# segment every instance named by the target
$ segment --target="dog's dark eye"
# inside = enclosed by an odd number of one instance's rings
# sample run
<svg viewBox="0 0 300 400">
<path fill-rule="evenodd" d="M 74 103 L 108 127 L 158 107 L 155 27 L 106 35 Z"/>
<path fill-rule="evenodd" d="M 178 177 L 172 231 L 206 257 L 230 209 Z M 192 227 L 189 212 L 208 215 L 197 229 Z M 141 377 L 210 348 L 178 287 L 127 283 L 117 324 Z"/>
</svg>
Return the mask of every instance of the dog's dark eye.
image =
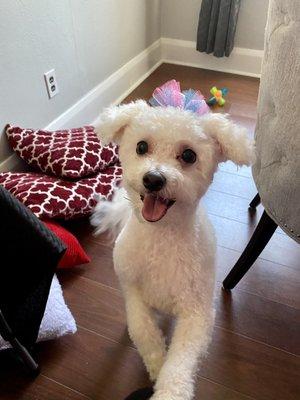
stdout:
<svg viewBox="0 0 300 400">
<path fill-rule="evenodd" d="M 148 151 L 148 146 L 147 142 L 143 141 L 141 141 L 137 143 L 136 152 L 137 154 L 142 155 L 147 153 Z"/>
<path fill-rule="evenodd" d="M 185 149 L 187 150 L 184 150 L 181 156 L 182 160 L 186 163 L 192 164 L 195 163 L 197 157 L 194 151 L 190 149 Z"/>
</svg>

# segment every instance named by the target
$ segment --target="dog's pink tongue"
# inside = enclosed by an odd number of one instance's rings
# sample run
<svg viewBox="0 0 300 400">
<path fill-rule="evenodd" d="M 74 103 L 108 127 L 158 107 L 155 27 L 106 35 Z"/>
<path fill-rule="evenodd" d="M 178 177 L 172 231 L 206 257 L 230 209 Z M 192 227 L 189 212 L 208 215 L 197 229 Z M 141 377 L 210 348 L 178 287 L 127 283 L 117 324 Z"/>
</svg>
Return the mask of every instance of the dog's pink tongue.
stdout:
<svg viewBox="0 0 300 400">
<path fill-rule="evenodd" d="M 166 214 L 167 210 L 167 204 L 161 198 L 148 194 L 146 194 L 143 201 L 142 216 L 149 222 L 154 222 L 158 221 Z"/>
</svg>

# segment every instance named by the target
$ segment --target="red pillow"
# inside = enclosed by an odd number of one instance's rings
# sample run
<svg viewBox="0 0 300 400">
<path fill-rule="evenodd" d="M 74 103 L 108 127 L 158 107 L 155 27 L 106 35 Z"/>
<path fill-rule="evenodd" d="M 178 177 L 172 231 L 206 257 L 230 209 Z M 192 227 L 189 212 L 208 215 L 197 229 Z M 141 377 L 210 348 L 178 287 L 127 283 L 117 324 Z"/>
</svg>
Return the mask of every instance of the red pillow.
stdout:
<svg viewBox="0 0 300 400">
<path fill-rule="evenodd" d="M 81 179 L 77 181 L 68 181 L 38 173 L 26 173 L 8 172 L 0 173 L 0 183 L 20 201 L 28 207 L 37 217 L 49 219 L 56 218 L 69 219 L 89 215 L 92 211 L 96 204 L 98 199 L 111 199 L 115 187 L 121 180 L 122 171 L 120 166 L 116 165 L 107 168 L 107 169 L 90 178 Z"/>
<path fill-rule="evenodd" d="M 117 147 L 114 145 L 102 146 L 92 126 L 87 126 L 75 129 L 52 131 L 54 132 L 40 130 L 24 129 L 15 126 L 7 125 L 6 132 L 9 142 L 14 151 L 26 162 L 34 168 L 51 175 L 60 177 L 75 178 L 86 177 L 106 168 L 106 167 L 115 163 L 118 161 Z"/>
<path fill-rule="evenodd" d="M 74 235 L 67 230 L 56 222 L 52 221 L 43 221 L 46 226 L 66 245 L 67 249 L 59 263 L 57 268 L 69 268 L 73 267 L 77 265 L 88 263 L 91 261 Z"/>
</svg>

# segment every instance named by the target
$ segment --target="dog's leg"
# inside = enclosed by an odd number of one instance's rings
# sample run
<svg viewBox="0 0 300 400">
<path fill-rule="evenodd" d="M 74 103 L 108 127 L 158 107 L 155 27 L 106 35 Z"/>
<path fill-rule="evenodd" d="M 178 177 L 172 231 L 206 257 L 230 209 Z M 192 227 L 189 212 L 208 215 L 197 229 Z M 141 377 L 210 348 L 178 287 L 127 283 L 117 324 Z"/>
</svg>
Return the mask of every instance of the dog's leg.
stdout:
<svg viewBox="0 0 300 400">
<path fill-rule="evenodd" d="M 193 396 L 193 381 L 197 366 L 198 357 L 205 355 L 211 336 L 211 332 L 213 324 L 213 312 L 209 316 L 206 312 L 206 315 L 192 315 L 188 317 L 179 317 L 177 323 L 170 347 L 167 356 L 166 361 L 160 371 L 155 388 L 155 393 L 150 400 L 190 400 Z"/>
<path fill-rule="evenodd" d="M 125 297 L 129 335 L 137 348 L 142 357 L 146 367 L 150 375 L 151 380 L 155 381 L 165 360 L 166 352 L 165 340 L 164 339 L 161 331 L 157 325 L 153 311 L 143 300 L 139 292 L 134 288 L 127 289 L 125 292 Z"/>
</svg>

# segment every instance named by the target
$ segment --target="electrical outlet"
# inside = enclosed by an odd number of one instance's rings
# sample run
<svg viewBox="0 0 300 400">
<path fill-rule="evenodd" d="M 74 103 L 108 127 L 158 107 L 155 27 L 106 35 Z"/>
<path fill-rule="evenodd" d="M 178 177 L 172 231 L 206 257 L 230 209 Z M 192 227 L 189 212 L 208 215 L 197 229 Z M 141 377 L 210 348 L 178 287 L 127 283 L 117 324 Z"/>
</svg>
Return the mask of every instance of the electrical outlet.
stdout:
<svg viewBox="0 0 300 400">
<path fill-rule="evenodd" d="M 46 84 L 49 97 L 50 99 L 59 93 L 59 89 L 57 83 L 55 72 L 55 69 L 52 69 L 44 74 L 45 82 Z"/>
</svg>

